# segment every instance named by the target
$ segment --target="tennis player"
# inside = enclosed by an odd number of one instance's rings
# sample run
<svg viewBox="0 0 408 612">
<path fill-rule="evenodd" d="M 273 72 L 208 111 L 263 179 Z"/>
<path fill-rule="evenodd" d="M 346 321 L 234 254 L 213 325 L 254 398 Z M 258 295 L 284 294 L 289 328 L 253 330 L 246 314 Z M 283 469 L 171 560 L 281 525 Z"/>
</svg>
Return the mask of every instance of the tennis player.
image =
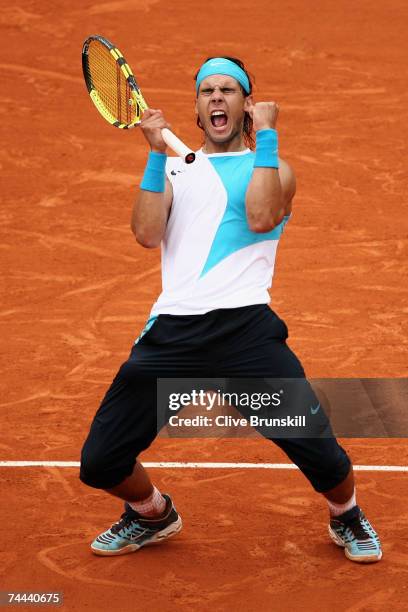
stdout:
<svg viewBox="0 0 408 612">
<path fill-rule="evenodd" d="M 135 551 L 143 546 L 172 536 L 181 529 L 182 522 L 169 495 L 160 493 L 137 458 L 157 436 L 156 377 L 232 377 L 305 378 L 303 367 L 286 342 L 288 331 L 285 323 L 269 307 L 269 295 L 278 241 L 292 213 L 292 201 L 296 190 L 294 171 L 278 154 L 278 134 L 276 128 L 279 109 L 275 102 L 253 102 L 251 79 L 241 61 L 234 58 L 218 57 L 206 59 L 196 75 L 196 120 L 204 135 L 204 143 L 193 164 L 187 165 L 179 158 L 168 158 L 160 130 L 168 125 L 161 111 L 150 109 L 144 113 L 141 127 L 151 149 L 132 215 L 132 230 L 138 242 L 148 249 L 162 245 L 162 292 L 153 306 L 149 320 L 133 347 L 128 360 L 121 366 L 97 412 L 82 450 L 80 478 L 87 485 L 104 490 L 126 502 L 121 518 L 92 542 L 91 549 L 97 555 L 117 555 Z M 347 558 L 359 562 L 379 561 L 382 555 L 379 538 L 357 503 L 351 460 L 333 437 L 273 439 L 299 468 L 316 491 L 326 498 L 330 512 L 329 533 L 333 541 L 344 549 Z M 254 130 L 256 140 L 254 152 L 252 136 Z"/>
</svg>

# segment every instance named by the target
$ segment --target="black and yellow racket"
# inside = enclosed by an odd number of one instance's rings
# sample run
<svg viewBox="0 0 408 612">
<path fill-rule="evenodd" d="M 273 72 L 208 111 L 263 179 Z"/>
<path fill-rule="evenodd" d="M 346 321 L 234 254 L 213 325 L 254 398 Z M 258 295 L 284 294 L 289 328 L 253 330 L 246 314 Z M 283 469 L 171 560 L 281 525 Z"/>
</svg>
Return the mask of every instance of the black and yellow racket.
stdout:
<svg viewBox="0 0 408 612">
<path fill-rule="evenodd" d="M 83 44 L 82 55 L 82 61 L 83 73 L 89 94 L 100 114 L 112 125 L 121 129 L 131 129 L 140 123 L 143 113 L 148 108 L 131 69 L 119 49 L 105 38 L 97 35 L 89 37 Z M 194 162 L 195 153 L 190 149 L 176 136 L 169 129 L 165 128 L 161 130 L 163 139 L 170 148 L 188 163 Z"/>
</svg>

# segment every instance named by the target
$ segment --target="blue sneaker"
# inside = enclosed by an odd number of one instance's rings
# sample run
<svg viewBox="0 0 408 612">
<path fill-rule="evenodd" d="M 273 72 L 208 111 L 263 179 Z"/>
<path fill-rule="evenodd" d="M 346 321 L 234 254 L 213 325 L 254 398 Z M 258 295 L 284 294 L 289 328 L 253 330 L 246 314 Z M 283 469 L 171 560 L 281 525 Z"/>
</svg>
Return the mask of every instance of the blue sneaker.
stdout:
<svg viewBox="0 0 408 612">
<path fill-rule="evenodd" d="M 92 552 L 98 555 L 107 556 L 119 555 L 134 552 L 146 545 L 158 542 L 174 535 L 182 529 L 182 521 L 175 508 L 169 495 L 163 495 L 166 501 L 166 508 L 162 517 L 156 518 L 149 518 L 143 517 L 132 509 L 129 504 L 125 503 L 125 511 L 118 522 L 112 525 L 110 529 L 102 533 L 92 542 L 91 547 Z"/>
<path fill-rule="evenodd" d="M 382 557 L 382 552 L 379 537 L 358 505 L 353 508 L 338 517 L 332 517 L 328 526 L 329 534 L 334 543 L 344 548 L 346 557 L 351 560 L 357 562 L 366 563 L 379 561 Z"/>
</svg>

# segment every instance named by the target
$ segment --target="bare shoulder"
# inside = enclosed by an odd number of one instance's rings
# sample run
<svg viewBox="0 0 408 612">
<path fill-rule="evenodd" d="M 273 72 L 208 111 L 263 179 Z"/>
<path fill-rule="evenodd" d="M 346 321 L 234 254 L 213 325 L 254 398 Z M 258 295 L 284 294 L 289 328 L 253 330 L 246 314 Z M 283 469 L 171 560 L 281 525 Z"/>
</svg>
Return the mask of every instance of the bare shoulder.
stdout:
<svg viewBox="0 0 408 612">
<path fill-rule="evenodd" d="M 284 201 L 285 207 L 285 214 L 290 214 L 291 210 L 292 202 L 296 192 L 296 179 L 295 174 L 292 168 L 289 163 L 282 159 L 279 159 L 279 173 Z"/>
</svg>

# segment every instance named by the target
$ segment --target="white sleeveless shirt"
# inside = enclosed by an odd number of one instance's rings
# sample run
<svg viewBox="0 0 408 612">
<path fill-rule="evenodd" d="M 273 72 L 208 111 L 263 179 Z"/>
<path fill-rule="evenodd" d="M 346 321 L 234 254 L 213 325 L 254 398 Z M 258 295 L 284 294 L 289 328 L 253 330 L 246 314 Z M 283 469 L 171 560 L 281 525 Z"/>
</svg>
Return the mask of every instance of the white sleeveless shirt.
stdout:
<svg viewBox="0 0 408 612">
<path fill-rule="evenodd" d="M 162 292 L 152 308 L 151 317 L 161 314 L 186 315 L 201 314 L 220 308 L 231 308 L 271 302 L 268 291 L 272 283 L 277 245 L 288 217 L 270 232 L 257 234 L 249 229 L 245 207 L 245 195 L 252 176 L 255 154 L 248 149 L 239 152 L 208 154 L 198 151 L 194 163 L 187 165 L 179 158 L 168 158 L 166 165 L 166 174 L 172 185 L 173 193 L 173 202 L 162 246 Z"/>
</svg>

